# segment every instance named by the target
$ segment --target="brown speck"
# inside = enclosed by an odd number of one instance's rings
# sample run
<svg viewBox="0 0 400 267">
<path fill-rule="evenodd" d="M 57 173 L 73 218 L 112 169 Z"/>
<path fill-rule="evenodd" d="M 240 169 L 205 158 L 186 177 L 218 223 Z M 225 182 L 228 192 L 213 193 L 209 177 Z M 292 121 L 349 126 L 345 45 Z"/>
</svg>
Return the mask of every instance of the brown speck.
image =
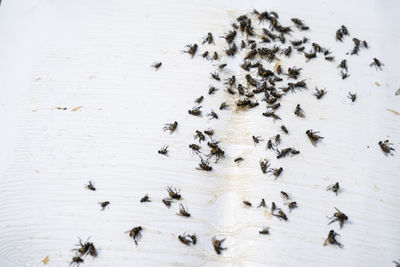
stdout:
<svg viewBox="0 0 400 267">
<path fill-rule="evenodd" d="M 396 92 L 395 94 L 396 96 L 400 95 L 400 87 Z"/>
<path fill-rule="evenodd" d="M 74 108 L 70 111 L 76 111 L 82 108 L 84 106 L 79 106 Z"/>
<path fill-rule="evenodd" d="M 379 82 L 375 82 L 375 85 L 379 87 L 380 87 L 381 84 Z"/>
<path fill-rule="evenodd" d="M 41 77 L 39 77 L 34 80 L 37 82 L 41 80 Z"/>
<path fill-rule="evenodd" d="M 49 261 L 49 256 L 46 256 L 42 261 L 44 265 L 47 265 Z"/>
<path fill-rule="evenodd" d="M 395 114 L 396 115 L 400 115 L 400 113 L 396 111 L 391 109 L 386 109 L 389 111 Z"/>
</svg>

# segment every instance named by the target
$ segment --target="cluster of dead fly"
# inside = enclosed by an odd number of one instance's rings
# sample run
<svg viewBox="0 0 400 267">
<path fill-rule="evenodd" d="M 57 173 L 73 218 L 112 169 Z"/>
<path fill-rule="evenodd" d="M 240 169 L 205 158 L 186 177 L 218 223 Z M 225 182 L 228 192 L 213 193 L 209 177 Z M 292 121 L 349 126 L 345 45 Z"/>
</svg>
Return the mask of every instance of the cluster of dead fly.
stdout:
<svg viewBox="0 0 400 267">
<path fill-rule="evenodd" d="M 279 56 L 290 57 L 294 51 L 304 56 L 307 63 L 321 54 L 327 62 L 334 62 L 335 59 L 330 50 L 316 43 L 312 42 L 306 37 L 294 40 L 290 39 L 291 33 L 296 29 L 301 32 L 311 30 L 303 21 L 297 18 L 290 19 L 294 26 L 285 26 L 280 23 L 278 13 L 271 11 L 260 12 L 255 9 L 252 13 L 239 16 L 231 25 L 232 29 L 223 36 L 227 46 L 222 52 L 217 51 L 211 52 L 207 50 L 201 53 L 201 57 L 213 61 L 217 61 L 223 58 L 224 54 L 228 57 L 240 56 L 242 61 L 240 66 L 245 74 L 242 83 L 236 75 L 225 75 L 230 72 L 226 63 L 217 64 L 217 69 L 210 73 L 210 77 L 214 82 L 223 83 L 229 100 L 235 99 L 229 103 L 223 101 L 219 107 L 219 111 L 229 110 L 232 106 L 238 111 L 242 111 L 255 108 L 260 105 L 259 101 L 265 102 L 265 111 L 261 115 L 276 120 L 282 120 L 276 112 L 281 106 L 281 100 L 289 93 L 308 89 L 306 80 L 299 80 L 302 69 L 295 66 L 290 67 L 286 70 L 281 66 Z M 209 160 L 215 156 L 215 163 L 226 154 L 220 147 L 219 142 L 214 139 L 214 130 L 195 131 L 194 139 L 198 139 L 199 144 L 190 144 L 189 147 L 200 159 L 198 170 L 213 171 Z M 278 134 L 268 140 L 266 149 L 275 151 L 277 159 L 296 155 L 301 152 L 293 147 L 279 148 L 282 136 Z M 271 168 L 270 160 L 264 159 L 259 162 L 262 173 L 274 175 L 275 179 L 279 177 L 283 171 L 283 167 Z M 367 41 L 353 37 L 354 48 L 347 54 L 358 55 L 361 49 L 369 49 Z M 195 100 L 195 106 L 187 111 L 192 116 L 201 117 L 203 113 L 201 104 L 205 97 L 202 95 Z M 329 224 L 339 221 L 340 229 L 349 218 L 336 207 L 336 212 L 331 216 Z M 304 133 L 315 147 L 324 137 L 320 136 L 318 131 L 307 129 Z M 281 220 L 288 220 L 287 215 L 272 201 L 271 214 Z M 330 244 L 344 247 L 336 238 L 339 234 L 334 231 L 330 230 L 324 246 Z M 343 59 L 338 66 L 343 80 L 350 76 L 347 60 Z M 199 53 L 199 45 L 195 43 L 186 46 L 185 53 L 189 54 L 192 58 Z M 336 32 L 336 40 L 342 42 L 345 36 L 350 36 L 348 29 L 343 25 Z M 389 154 L 394 150 L 388 140 L 378 142 L 384 154 Z M 291 201 L 288 193 L 281 190 L 281 194 L 286 201 L 289 211 L 297 207 L 296 201 Z M 219 240 L 214 237 L 212 243 L 218 255 L 225 249 L 221 246 L 224 239 Z M 215 43 L 213 33 L 208 33 L 201 44 L 209 47 Z M 184 234 L 178 238 L 186 245 L 196 244 L 190 235 Z M 294 115 L 300 118 L 305 118 L 306 114 L 299 103 L 294 109 Z M 312 95 L 319 100 L 328 92 L 324 89 L 316 88 Z M 178 122 L 165 124 L 164 130 L 173 133 L 177 128 Z M 340 189 L 339 182 L 326 187 L 337 195 Z M 383 63 L 374 57 L 370 66 L 374 66 L 381 71 Z M 217 85 L 209 85 L 208 95 L 213 95 L 219 90 Z M 203 140 L 210 149 L 210 153 L 202 153 L 200 145 Z M 163 155 L 168 155 L 168 146 L 164 146 L 157 152 Z M 259 136 L 252 136 L 253 143 L 258 144 L 264 140 Z M 217 113 L 213 110 L 206 115 L 212 119 L 218 119 Z M 348 97 L 352 102 L 356 102 L 357 94 L 349 92 Z M 263 234 L 269 234 L 269 227 L 265 227 L 258 233 Z M 281 129 L 284 134 L 289 134 L 289 131 L 285 125 L 281 125 Z M 238 157 L 233 160 L 238 164 L 243 161 L 244 157 Z M 252 207 L 252 203 L 246 200 L 242 203 L 247 207 Z M 273 70 L 265 67 L 273 62 L 276 62 Z M 258 207 L 266 207 L 265 200 L 263 199 Z M 153 65 L 157 70 L 161 65 L 161 61 Z M 287 83 L 279 86 L 278 83 L 282 82 L 286 78 Z M 207 135 L 210 141 L 205 141 Z M 263 95 L 257 99 L 256 95 Z M 258 22 L 255 28 L 254 21 Z"/>
</svg>

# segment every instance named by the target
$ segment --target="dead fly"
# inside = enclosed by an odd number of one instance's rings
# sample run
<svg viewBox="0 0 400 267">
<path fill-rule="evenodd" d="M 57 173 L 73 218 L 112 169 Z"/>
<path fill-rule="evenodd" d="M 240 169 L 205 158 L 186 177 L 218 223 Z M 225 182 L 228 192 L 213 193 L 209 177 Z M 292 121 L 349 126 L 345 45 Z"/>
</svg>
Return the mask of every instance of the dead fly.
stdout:
<svg viewBox="0 0 400 267">
<path fill-rule="evenodd" d="M 271 164 L 267 161 L 269 160 L 263 159 L 265 160 L 260 160 L 260 167 L 263 173 L 266 174 L 270 165 Z"/>
<path fill-rule="evenodd" d="M 204 130 L 205 135 L 206 134 L 211 138 L 214 134 L 215 133 L 213 129 L 207 129 L 209 130 Z"/>
<path fill-rule="evenodd" d="M 336 211 L 333 215 L 333 216 L 327 218 L 331 220 L 328 224 L 328 225 L 333 223 L 337 221 L 339 222 L 340 228 L 342 228 L 345 222 L 346 221 L 348 220 L 348 216 L 343 213 L 338 209 L 335 206 Z"/>
<path fill-rule="evenodd" d="M 234 56 L 237 52 L 237 48 L 235 44 L 233 44 L 233 45 L 229 47 L 229 48 L 225 50 L 225 53 L 229 56 Z"/>
<path fill-rule="evenodd" d="M 198 97 L 195 101 L 195 103 L 200 104 L 203 100 L 204 98 L 205 97 L 202 96 Z"/>
<path fill-rule="evenodd" d="M 250 74 L 247 74 L 245 77 L 247 81 L 250 85 L 255 86 L 253 87 L 257 86 L 257 81 L 253 78 L 252 78 Z"/>
<path fill-rule="evenodd" d="M 140 226 L 138 226 L 133 228 L 129 231 L 129 236 L 133 239 L 136 245 L 138 245 L 138 241 L 140 240 L 142 236 L 141 231 L 144 229 Z"/>
<path fill-rule="evenodd" d="M 288 134 L 288 129 L 283 125 L 281 125 L 281 128 L 284 133 Z"/>
<path fill-rule="evenodd" d="M 292 68 L 288 68 L 288 74 L 287 72 L 288 77 L 293 79 L 297 79 L 300 74 L 300 71 L 303 69 L 294 67 Z"/>
<path fill-rule="evenodd" d="M 275 202 L 272 202 L 271 205 L 271 213 L 273 213 L 277 208 Z"/>
<path fill-rule="evenodd" d="M 314 52 L 319 53 L 320 53 L 324 50 L 323 49 L 320 45 L 316 43 L 312 43 L 312 47 L 314 48 Z"/>
<path fill-rule="evenodd" d="M 162 62 L 156 62 L 152 65 L 150 66 L 154 68 L 157 70 L 162 66 Z"/>
<path fill-rule="evenodd" d="M 70 265 L 70 266 L 73 265 L 78 266 L 85 261 L 80 257 L 78 256 L 74 257 L 73 257 L 71 262 Z"/>
<path fill-rule="evenodd" d="M 321 99 L 326 93 L 327 92 L 323 89 L 319 90 L 321 89 L 315 88 L 315 92 L 313 94 L 317 99 Z"/>
<path fill-rule="evenodd" d="M 260 136 L 252 136 L 253 141 L 256 145 L 257 144 L 262 141 L 264 140 L 260 138 L 262 137 Z"/>
<path fill-rule="evenodd" d="M 392 262 L 396 264 L 396 267 L 400 267 L 400 262 L 396 261 L 394 261 Z"/>
<path fill-rule="evenodd" d="M 317 134 L 319 133 L 318 131 L 314 131 L 310 129 L 306 131 L 306 134 L 312 143 L 315 144 L 321 139 L 325 138 L 320 136 Z"/>
<path fill-rule="evenodd" d="M 278 210 L 278 212 L 279 213 L 275 214 L 272 215 L 276 217 L 280 220 L 282 220 L 282 219 L 286 221 L 288 220 L 287 216 L 286 215 L 282 210 Z"/>
<path fill-rule="evenodd" d="M 172 204 L 172 200 L 167 198 L 163 198 L 165 199 L 162 199 L 162 201 L 166 206 L 166 207 L 170 208 L 171 204 Z"/>
<path fill-rule="evenodd" d="M 277 144 L 278 146 L 281 142 L 281 139 L 279 134 L 277 134 L 274 138 L 276 146 Z"/>
<path fill-rule="evenodd" d="M 343 245 L 341 243 L 336 240 L 336 236 L 340 235 L 338 234 L 333 230 L 330 230 L 328 236 L 323 245 L 326 246 L 329 244 L 333 245 L 337 245 L 341 248 L 343 248 Z"/>
<path fill-rule="evenodd" d="M 280 103 L 276 103 L 276 104 L 269 106 L 266 107 L 272 109 L 274 110 L 277 110 L 280 106 L 281 104 Z"/>
<path fill-rule="evenodd" d="M 178 125 L 179 124 L 175 121 L 174 123 L 166 124 L 165 125 L 163 128 L 164 131 L 170 131 L 170 134 L 172 134 L 176 129 Z"/>
<path fill-rule="evenodd" d="M 151 202 L 150 198 L 149 197 L 147 193 L 145 196 L 141 198 L 140 202 L 142 203 L 147 202 Z"/>
<path fill-rule="evenodd" d="M 303 46 L 299 47 L 295 47 L 295 49 L 299 52 L 303 52 L 305 49 L 305 47 Z"/>
<path fill-rule="evenodd" d="M 343 60 L 342 60 L 340 64 L 339 63 L 338 68 L 344 69 L 344 70 L 348 71 L 348 69 L 347 60 L 345 59 Z"/>
<path fill-rule="evenodd" d="M 214 72 L 215 73 L 210 73 L 211 77 L 212 78 L 218 81 L 220 81 L 221 80 L 218 73 Z"/>
<path fill-rule="evenodd" d="M 208 54 L 210 53 L 207 51 L 205 51 L 202 55 L 203 58 L 209 59 Z"/>
<path fill-rule="evenodd" d="M 304 54 L 305 58 L 309 60 L 313 59 L 311 58 L 316 58 L 316 52 L 314 51 L 315 52 L 305 53 Z"/>
<path fill-rule="evenodd" d="M 260 65 L 258 68 L 258 75 L 266 79 L 270 77 L 274 76 L 274 74 L 271 70 L 267 70 Z M 257 82 L 253 79 L 252 79 L 250 75 L 248 76 L 246 76 L 247 81 L 252 85 L 255 84 L 257 85 Z M 268 82 L 272 83 L 270 82 L 272 81 L 273 83 L 273 80 L 272 80 Z"/>
<path fill-rule="evenodd" d="M 341 71 L 341 76 L 343 80 L 349 77 L 350 76 L 348 72 Z"/>
<path fill-rule="evenodd" d="M 275 168 L 270 170 L 269 172 L 271 172 L 275 177 L 276 180 L 280 175 L 282 173 L 283 169 L 282 167 L 278 168 Z"/>
<path fill-rule="evenodd" d="M 266 207 L 266 204 L 264 199 L 262 198 L 261 202 L 260 203 L 257 207 L 259 208 L 262 207 Z"/>
<path fill-rule="evenodd" d="M 291 152 L 292 155 L 296 155 L 300 153 L 300 151 L 295 149 L 296 148 L 291 148 L 290 154 Z"/>
<path fill-rule="evenodd" d="M 257 50 L 253 49 L 255 50 L 250 50 L 244 58 L 245 60 L 250 59 L 254 59 L 254 58 L 257 54 Z"/>
<path fill-rule="evenodd" d="M 273 112 L 265 112 L 261 114 L 266 117 L 271 117 L 277 120 L 281 120 L 281 118 Z"/>
<path fill-rule="evenodd" d="M 237 34 L 237 32 L 235 31 L 230 31 L 229 33 L 222 37 L 227 41 L 228 44 L 231 44 L 233 41 Z"/>
<path fill-rule="evenodd" d="M 282 50 L 282 54 L 283 54 L 288 57 L 290 57 L 292 52 L 292 47 L 290 46 L 288 46 L 288 48 Z"/>
<path fill-rule="evenodd" d="M 305 117 L 303 109 L 299 106 L 301 105 L 299 103 L 296 107 L 295 111 L 294 112 L 295 115 L 301 118 L 304 118 Z"/>
<path fill-rule="evenodd" d="M 199 164 L 199 168 L 197 168 L 198 170 L 211 171 L 212 169 L 212 168 L 209 163 L 208 161 L 204 161 L 202 158 L 201 161 Z"/>
<path fill-rule="evenodd" d="M 193 107 L 190 111 L 189 109 L 188 112 L 190 115 L 197 116 L 201 116 L 202 112 L 201 110 L 202 106 L 197 106 Z"/>
<path fill-rule="evenodd" d="M 215 149 L 217 149 L 219 146 L 218 147 L 219 141 L 213 141 L 211 142 L 207 142 L 207 144 L 210 148 Z"/>
<path fill-rule="evenodd" d="M 102 212 L 105 208 L 109 206 L 110 202 L 109 201 L 105 201 L 103 202 L 99 202 L 100 207 L 101 205 L 101 207 Z"/>
<path fill-rule="evenodd" d="M 217 254 L 220 255 L 223 250 L 226 250 L 226 248 L 222 247 L 222 244 L 225 240 L 225 238 L 220 240 L 216 239 L 215 235 L 212 239 L 212 244 Z"/>
<path fill-rule="evenodd" d="M 288 194 L 289 193 L 287 193 L 283 191 L 280 192 L 283 198 L 287 200 L 291 199 L 290 198 Z"/>
<path fill-rule="evenodd" d="M 178 215 L 186 217 L 190 217 L 190 213 L 189 213 L 187 208 L 185 208 L 181 203 L 179 206 L 179 213 Z"/>
<path fill-rule="evenodd" d="M 166 190 L 167 190 L 169 197 L 173 199 L 180 200 L 181 198 L 180 190 L 178 190 L 175 188 L 173 188 L 169 186 L 167 186 Z"/>
<path fill-rule="evenodd" d="M 234 162 L 238 164 L 243 161 L 244 161 L 244 158 L 240 157 L 238 157 L 234 159 Z"/>
<path fill-rule="evenodd" d="M 56 107 L 56 109 L 61 110 L 67 110 L 67 108 L 65 107 Z"/>
<path fill-rule="evenodd" d="M 273 144 L 272 145 L 272 140 L 268 140 L 267 145 L 267 149 L 275 150 Z"/>
<path fill-rule="evenodd" d="M 79 237 L 79 244 L 75 245 L 79 247 L 79 248 L 73 249 L 73 251 L 78 251 L 78 252 L 80 256 L 84 256 L 88 254 L 93 255 L 91 256 L 95 257 L 97 256 L 97 252 L 95 247 L 93 243 L 88 241 L 90 238 L 90 236 L 86 242 L 82 243 L 82 241 Z"/>
<path fill-rule="evenodd" d="M 179 235 L 178 238 L 182 243 L 188 246 L 190 246 L 190 244 L 191 244 L 195 245 L 197 241 L 197 238 L 195 234 L 191 235 L 184 233 L 183 235 Z"/>
<path fill-rule="evenodd" d="M 268 235 L 271 233 L 269 231 L 270 227 L 263 227 L 263 229 L 259 231 L 259 234 Z"/>
<path fill-rule="evenodd" d="M 96 189 L 93 181 L 89 181 L 87 185 L 85 187 L 90 190 L 92 191 L 96 191 Z"/>
<path fill-rule="evenodd" d="M 159 150 L 158 151 L 159 154 L 166 155 L 168 154 L 168 146 L 165 146 Z"/>
<path fill-rule="evenodd" d="M 203 41 L 202 44 L 209 43 L 207 44 L 212 44 L 214 42 L 212 33 L 210 32 L 209 32 Z"/>
<path fill-rule="evenodd" d="M 228 65 L 224 63 L 225 64 L 220 64 L 218 67 L 219 70 L 222 70 Z"/>
<path fill-rule="evenodd" d="M 197 44 L 192 44 L 194 45 L 188 44 L 190 45 L 186 45 L 187 50 L 183 52 L 186 53 L 187 53 L 191 55 L 192 57 L 193 58 L 197 50 L 198 46 Z"/>
<path fill-rule="evenodd" d="M 276 69 L 277 74 L 280 75 L 282 74 L 282 66 L 280 65 L 278 65 Z M 275 81 L 282 81 L 282 78 L 275 77 Z"/>
<path fill-rule="evenodd" d="M 341 41 L 342 43 L 343 39 L 343 38 L 345 35 L 349 35 L 349 33 L 347 29 L 343 24 L 341 27 L 341 28 L 336 31 L 336 39 L 337 41 Z"/>
<path fill-rule="evenodd" d="M 327 56 L 326 55 L 325 60 L 330 61 L 334 61 L 334 56 Z"/>
<path fill-rule="evenodd" d="M 327 191 L 331 191 L 335 193 L 337 195 L 340 188 L 339 184 L 337 181 L 335 184 L 329 185 L 326 189 Z"/>
<path fill-rule="evenodd" d="M 353 95 L 350 91 L 348 97 L 350 99 L 351 99 L 352 102 L 355 102 L 356 98 L 357 97 L 355 93 Z"/>
<path fill-rule="evenodd" d="M 218 115 L 213 111 L 210 111 L 212 112 L 206 115 L 212 118 L 209 119 L 218 119 Z"/>
<path fill-rule="evenodd" d="M 211 95 L 215 93 L 218 89 L 216 87 L 212 86 L 210 86 L 209 89 L 208 94 Z"/>
<path fill-rule="evenodd" d="M 384 64 L 377 59 L 378 58 L 373 58 L 373 62 L 369 65 L 371 66 L 375 66 L 376 69 L 382 70 L 382 68 L 381 68 Z"/>
<path fill-rule="evenodd" d="M 241 40 L 241 44 L 240 48 L 243 49 L 246 47 L 246 44 L 244 40 Z"/>
<path fill-rule="evenodd" d="M 227 81 L 223 84 L 226 84 L 230 86 L 233 86 L 234 85 L 236 81 L 236 77 L 233 75 L 231 78 L 227 79 Z"/>
<path fill-rule="evenodd" d="M 210 159 L 213 156 L 217 157 L 216 158 L 216 162 L 215 160 L 216 164 L 218 162 L 220 158 L 224 158 L 225 157 L 224 154 L 225 153 L 221 148 L 217 146 L 217 147 L 212 148 L 209 155 L 208 156 Z"/>
<path fill-rule="evenodd" d="M 385 154 L 389 154 L 390 152 L 395 150 L 395 149 L 391 147 L 392 143 L 389 143 L 389 140 L 385 140 L 383 141 L 379 141 L 379 143 L 378 143 L 381 149 Z"/>
<path fill-rule="evenodd" d="M 297 204 L 297 202 L 293 201 L 291 202 L 290 202 L 286 205 L 288 205 L 289 212 L 290 212 L 294 209 L 298 207 Z"/>
<path fill-rule="evenodd" d="M 226 102 L 225 102 L 221 103 L 221 104 L 219 108 L 221 110 L 227 109 L 229 106 L 230 105 L 226 104 Z"/>
<path fill-rule="evenodd" d="M 252 206 L 251 202 L 250 202 L 246 200 L 245 201 L 244 199 L 243 204 L 248 207 L 252 207 Z"/>
<path fill-rule="evenodd" d="M 192 149 L 192 152 L 197 153 L 201 152 L 200 151 L 200 146 L 199 146 L 195 144 L 190 144 L 189 147 L 190 148 Z"/>
<path fill-rule="evenodd" d="M 341 28 L 343 35 L 345 35 L 349 36 L 349 34 L 348 30 L 346 26 L 342 25 Z"/>
</svg>

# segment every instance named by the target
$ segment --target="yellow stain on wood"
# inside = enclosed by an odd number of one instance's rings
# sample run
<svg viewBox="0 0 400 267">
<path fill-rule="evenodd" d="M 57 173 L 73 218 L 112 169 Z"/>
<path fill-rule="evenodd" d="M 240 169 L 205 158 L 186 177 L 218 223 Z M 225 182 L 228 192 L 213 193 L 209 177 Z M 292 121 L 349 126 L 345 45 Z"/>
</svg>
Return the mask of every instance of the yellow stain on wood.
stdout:
<svg viewBox="0 0 400 267">
<path fill-rule="evenodd" d="M 41 80 L 41 77 L 39 77 L 34 80 L 37 82 Z"/>
<path fill-rule="evenodd" d="M 400 115 L 400 112 L 394 111 L 396 110 L 388 109 L 387 110 L 395 114 L 396 115 Z"/>
<path fill-rule="evenodd" d="M 379 87 L 382 85 L 378 82 L 375 82 L 375 85 Z"/>
<path fill-rule="evenodd" d="M 42 261 L 44 265 L 47 265 L 49 261 L 49 256 L 46 256 Z"/>
</svg>

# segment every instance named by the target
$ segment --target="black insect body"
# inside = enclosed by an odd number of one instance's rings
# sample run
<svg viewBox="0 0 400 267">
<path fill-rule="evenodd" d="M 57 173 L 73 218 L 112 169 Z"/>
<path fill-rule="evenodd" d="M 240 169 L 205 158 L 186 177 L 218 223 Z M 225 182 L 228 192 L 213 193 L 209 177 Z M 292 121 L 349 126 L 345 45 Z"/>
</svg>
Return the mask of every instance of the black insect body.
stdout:
<svg viewBox="0 0 400 267">
<path fill-rule="evenodd" d="M 147 202 L 151 202 L 150 198 L 149 197 L 147 193 L 145 196 L 141 198 L 140 202 L 143 203 Z"/>
<path fill-rule="evenodd" d="M 333 215 L 333 216 L 327 218 L 331 220 L 328 224 L 328 225 L 333 223 L 337 221 L 339 222 L 340 228 L 342 228 L 344 224 L 348 219 L 348 216 L 335 207 L 336 211 Z"/>
<path fill-rule="evenodd" d="M 185 208 L 181 203 L 179 207 L 179 211 L 178 215 L 185 217 L 190 217 L 190 213 L 189 213 L 187 208 Z"/>
<path fill-rule="evenodd" d="M 159 150 L 158 151 L 159 154 L 166 155 L 168 154 L 168 146 L 165 146 Z"/>
<path fill-rule="evenodd" d="M 165 124 L 164 128 L 163 126 L 164 131 L 170 131 L 170 134 L 172 134 L 176 129 L 178 125 L 179 124 L 175 121 L 174 123 L 166 124 Z"/>
<path fill-rule="evenodd" d="M 141 233 L 143 229 L 141 226 L 138 226 L 133 228 L 129 231 L 129 236 L 133 239 L 136 245 L 138 245 L 138 241 L 141 239 L 142 235 Z"/>
<path fill-rule="evenodd" d="M 89 181 L 87 185 L 86 184 L 86 188 L 92 191 L 96 191 L 95 185 L 93 181 Z"/>
<path fill-rule="evenodd" d="M 187 50 L 184 51 L 184 53 L 187 53 L 192 56 L 192 59 L 196 53 L 198 46 L 197 44 L 189 45 L 191 44 L 187 45 L 186 46 Z"/>
<path fill-rule="evenodd" d="M 308 130 L 307 129 L 306 134 L 312 143 L 315 144 L 319 141 L 325 137 L 323 137 L 319 136 L 318 133 L 319 133 L 318 131 Z"/>
<path fill-rule="evenodd" d="M 340 188 L 339 184 L 337 181 L 335 184 L 329 185 L 326 189 L 327 191 L 331 191 L 335 193 L 337 195 Z"/>
<path fill-rule="evenodd" d="M 324 246 L 327 246 L 328 244 L 340 246 L 338 247 L 343 248 L 343 245 L 339 242 L 336 240 L 336 236 L 339 236 L 339 234 L 337 234 L 334 230 L 330 230 L 330 231 L 327 238 L 324 243 Z"/>
<path fill-rule="evenodd" d="M 224 239 L 222 239 L 218 240 L 215 236 L 212 239 L 212 244 L 217 254 L 220 255 L 223 250 L 226 250 L 226 248 L 222 247 L 222 243 L 226 240 Z"/>
<path fill-rule="evenodd" d="M 379 141 L 378 143 L 382 151 L 386 154 L 390 154 L 392 150 L 393 152 L 395 149 L 390 146 L 393 145 L 393 144 L 388 141 L 390 140 L 385 140 L 383 141 Z"/>
<path fill-rule="evenodd" d="M 109 206 L 110 202 L 109 201 L 105 201 L 103 202 L 99 202 L 99 203 L 101 207 L 102 212 L 105 208 Z"/>
<path fill-rule="evenodd" d="M 270 227 L 264 227 L 263 229 L 259 231 L 259 234 L 265 235 L 269 235 L 271 233 L 269 231 Z"/>
<path fill-rule="evenodd" d="M 189 109 L 188 112 L 190 115 L 197 116 L 201 116 L 202 112 L 201 110 L 202 106 L 197 106 L 193 107 L 190 111 Z"/>
</svg>

